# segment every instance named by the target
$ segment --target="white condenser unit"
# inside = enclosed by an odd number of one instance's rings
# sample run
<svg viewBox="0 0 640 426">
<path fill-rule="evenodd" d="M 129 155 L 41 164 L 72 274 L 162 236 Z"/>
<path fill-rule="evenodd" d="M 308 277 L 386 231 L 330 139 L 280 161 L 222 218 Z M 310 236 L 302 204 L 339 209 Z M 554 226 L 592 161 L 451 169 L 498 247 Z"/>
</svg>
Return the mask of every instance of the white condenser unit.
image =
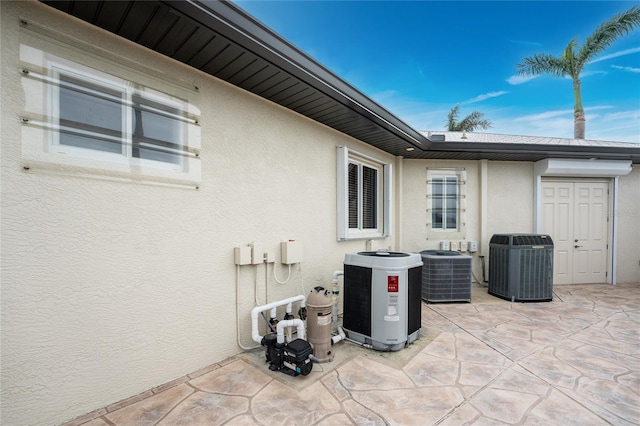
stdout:
<svg viewBox="0 0 640 426">
<path fill-rule="evenodd" d="M 386 351 L 399 351 L 418 338 L 421 326 L 421 300 L 420 293 L 422 260 L 418 253 L 409 253 L 378 251 L 370 251 L 345 255 L 344 268 L 343 328 L 349 339 L 372 347 L 377 350 Z"/>
<path fill-rule="evenodd" d="M 432 250 L 426 250 L 421 252 L 423 264 L 422 273 L 422 290 L 421 295 L 423 299 L 429 302 L 471 302 L 472 268 L 472 257 L 467 255 L 452 251 Z"/>
</svg>

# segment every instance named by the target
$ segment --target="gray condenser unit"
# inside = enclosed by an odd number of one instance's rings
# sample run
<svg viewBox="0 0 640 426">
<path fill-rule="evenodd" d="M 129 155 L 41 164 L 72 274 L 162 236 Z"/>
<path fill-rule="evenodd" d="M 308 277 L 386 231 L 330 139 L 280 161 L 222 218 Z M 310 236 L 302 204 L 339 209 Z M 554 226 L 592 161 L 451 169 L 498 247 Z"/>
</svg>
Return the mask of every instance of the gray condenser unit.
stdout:
<svg viewBox="0 0 640 426">
<path fill-rule="evenodd" d="M 370 346 L 374 349 L 384 351 L 399 351 L 417 339 L 420 333 L 422 301 L 420 295 L 422 261 L 419 254 L 381 251 L 370 251 L 345 255 L 344 268 L 343 328 L 349 339 Z"/>
<path fill-rule="evenodd" d="M 471 302 L 472 266 L 472 257 L 454 251 L 426 250 L 421 252 L 423 264 L 422 271 L 422 299 L 431 302 Z"/>
<path fill-rule="evenodd" d="M 553 242 L 550 236 L 537 234 L 494 234 L 490 240 L 488 293 L 500 298 L 513 301 L 551 301 L 553 289 Z"/>
</svg>

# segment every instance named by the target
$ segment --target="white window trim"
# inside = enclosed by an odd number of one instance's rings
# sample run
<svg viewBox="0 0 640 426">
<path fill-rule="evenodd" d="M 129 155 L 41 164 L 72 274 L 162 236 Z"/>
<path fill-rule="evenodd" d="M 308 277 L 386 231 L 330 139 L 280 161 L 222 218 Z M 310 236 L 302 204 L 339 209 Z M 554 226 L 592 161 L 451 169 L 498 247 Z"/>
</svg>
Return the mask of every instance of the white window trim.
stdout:
<svg viewBox="0 0 640 426">
<path fill-rule="evenodd" d="M 134 157 L 132 153 L 133 147 L 133 124 L 132 115 L 133 97 L 137 95 L 145 99 L 184 111 L 188 110 L 186 103 L 178 99 L 146 87 L 134 88 L 132 83 L 84 66 L 60 59 L 47 61 L 47 68 L 52 71 L 52 77 L 55 82 L 59 82 L 61 74 L 73 77 L 75 79 L 96 84 L 120 93 L 121 97 L 120 101 L 122 114 L 123 132 L 124 138 L 120 139 L 122 150 L 121 154 L 107 152 L 86 148 L 64 145 L 60 144 L 59 120 L 60 116 L 59 84 L 51 84 L 51 121 L 52 130 L 51 150 L 55 152 L 79 157 L 124 164 L 129 164 L 141 167 L 158 168 L 182 172 L 186 166 L 184 158 L 178 153 L 180 160 L 178 164 L 164 162 Z M 186 130 L 181 124 L 181 146 L 188 145 Z"/>
<path fill-rule="evenodd" d="M 338 146 L 337 155 L 337 241 L 385 238 L 391 236 L 392 170 L 392 165 L 366 155 L 350 150 L 344 146 Z M 378 221 L 378 228 L 374 230 L 366 229 L 355 229 L 349 228 L 348 176 L 349 164 L 354 162 L 376 169 L 383 175 L 379 177 L 381 190 L 378 202 L 378 211 L 382 216 Z"/>
<path fill-rule="evenodd" d="M 433 169 L 427 168 L 427 175 L 427 233 L 430 238 L 463 238 L 466 232 L 466 182 L 467 178 L 465 169 Z M 433 208 L 432 199 L 432 192 L 433 188 L 432 183 L 434 179 L 445 177 L 457 177 L 458 182 L 457 229 L 441 229 L 432 227 L 432 212 Z"/>
<path fill-rule="evenodd" d="M 71 60 L 44 51 L 50 44 L 48 39 L 37 33 L 26 30 L 34 45 L 22 44 L 20 51 L 22 83 L 25 94 L 25 105 L 21 116 L 22 130 L 22 165 L 25 170 L 65 175 L 82 176 L 112 180 L 155 183 L 163 185 L 199 187 L 201 180 L 200 141 L 201 137 L 199 120 L 200 112 L 192 103 L 198 91 L 189 90 L 150 74 L 143 74 L 116 59 L 94 58 L 90 53 L 83 53 L 89 66 L 78 64 L 78 58 Z M 121 140 L 130 152 L 121 154 L 60 144 L 58 131 L 59 103 L 55 88 L 57 77 L 56 71 L 95 84 L 128 94 L 123 98 L 123 123 L 127 135 L 131 139 L 132 119 L 128 103 L 134 95 L 172 107 L 185 112 L 176 117 L 184 123 L 178 131 L 181 136 L 182 147 L 178 164 L 131 156 L 131 140 Z M 63 48 L 71 57 L 77 56 L 73 47 Z M 110 67 L 109 74 L 96 70 Z M 153 89 L 148 86 L 162 88 L 163 92 Z M 56 54 L 61 50 L 61 45 L 57 44 Z M 127 78 L 122 78 L 116 72 Z"/>
</svg>

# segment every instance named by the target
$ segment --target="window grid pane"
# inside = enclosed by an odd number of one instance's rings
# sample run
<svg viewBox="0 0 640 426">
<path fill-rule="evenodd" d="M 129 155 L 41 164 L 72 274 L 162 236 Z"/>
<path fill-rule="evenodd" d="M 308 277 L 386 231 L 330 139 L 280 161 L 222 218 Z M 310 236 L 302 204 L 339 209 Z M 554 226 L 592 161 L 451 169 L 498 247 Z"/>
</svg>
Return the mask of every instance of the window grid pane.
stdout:
<svg viewBox="0 0 640 426">
<path fill-rule="evenodd" d="M 432 229 L 456 230 L 458 225 L 458 181 L 457 177 L 443 177 L 432 179 Z"/>
<path fill-rule="evenodd" d="M 358 165 L 353 163 L 349 163 L 348 168 L 348 208 L 349 228 L 354 229 L 358 228 L 358 174 Z"/>
<path fill-rule="evenodd" d="M 363 177 L 362 182 L 363 192 L 362 203 L 363 229 L 373 229 L 377 228 L 377 170 L 364 166 L 363 167 Z"/>
<path fill-rule="evenodd" d="M 183 124 L 178 120 L 162 113 L 162 111 L 154 111 L 146 106 L 152 103 L 139 96 L 133 96 L 132 118 L 133 122 L 132 149 L 132 157 L 141 158 L 175 164 L 180 164 L 180 152 L 182 145 L 182 138 Z M 167 107 L 163 107 L 166 112 L 175 116 L 177 110 Z M 158 108 L 157 103 L 153 107 Z"/>
<path fill-rule="evenodd" d="M 61 75 L 59 90 L 59 144 L 114 153 L 122 153 L 122 141 L 124 129 L 122 113 L 122 94 L 118 91 L 67 76 Z"/>
</svg>

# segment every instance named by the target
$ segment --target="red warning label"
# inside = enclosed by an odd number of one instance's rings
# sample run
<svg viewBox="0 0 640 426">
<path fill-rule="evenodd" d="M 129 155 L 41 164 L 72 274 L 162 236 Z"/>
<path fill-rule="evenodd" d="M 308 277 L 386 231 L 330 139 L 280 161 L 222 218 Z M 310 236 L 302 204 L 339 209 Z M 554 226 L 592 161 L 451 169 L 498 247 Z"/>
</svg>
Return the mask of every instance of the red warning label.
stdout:
<svg viewBox="0 0 640 426">
<path fill-rule="evenodd" d="M 388 292 L 391 293 L 391 292 L 396 293 L 398 292 L 398 285 L 399 281 L 398 276 L 388 276 Z"/>
</svg>

